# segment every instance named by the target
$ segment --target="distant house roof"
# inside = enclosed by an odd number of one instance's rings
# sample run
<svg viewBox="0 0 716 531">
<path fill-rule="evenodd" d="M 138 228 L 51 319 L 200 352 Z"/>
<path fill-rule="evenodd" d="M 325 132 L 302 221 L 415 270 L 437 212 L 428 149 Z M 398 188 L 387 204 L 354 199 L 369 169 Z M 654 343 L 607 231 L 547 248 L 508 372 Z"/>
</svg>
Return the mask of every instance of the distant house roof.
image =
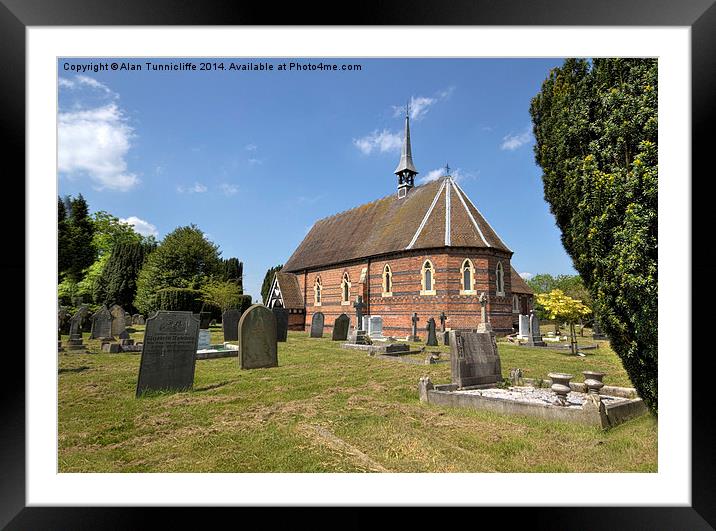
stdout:
<svg viewBox="0 0 716 531">
<path fill-rule="evenodd" d="M 534 292 L 511 265 L 511 289 L 513 293 L 533 294 Z"/>
<path fill-rule="evenodd" d="M 284 266 L 282 272 L 295 272 L 361 258 L 406 250 L 446 247 L 470 247 L 493 248 L 512 253 L 453 179 L 447 176 L 411 189 L 406 197 L 400 199 L 394 194 L 317 221 Z"/>
<path fill-rule="evenodd" d="M 285 309 L 304 309 L 304 300 L 297 277 L 293 274 L 284 272 L 282 271 L 276 273 L 276 278 L 283 301 Z"/>
</svg>

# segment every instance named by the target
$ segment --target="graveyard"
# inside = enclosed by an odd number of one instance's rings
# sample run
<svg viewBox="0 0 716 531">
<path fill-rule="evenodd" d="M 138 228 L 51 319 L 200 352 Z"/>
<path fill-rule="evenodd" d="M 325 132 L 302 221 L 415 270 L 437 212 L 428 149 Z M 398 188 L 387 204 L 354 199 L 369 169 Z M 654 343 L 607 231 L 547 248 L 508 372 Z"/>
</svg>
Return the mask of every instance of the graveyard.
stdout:
<svg viewBox="0 0 716 531">
<path fill-rule="evenodd" d="M 196 360 L 192 388 L 175 392 L 149 391 L 136 398 L 141 352 L 103 352 L 102 341 L 83 334 L 84 349 L 59 353 L 59 431 L 58 442 L 59 472 L 652 472 L 657 470 L 657 420 L 648 413 L 608 430 L 588 426 L 526 416 L 435 405 L 419 401 L 418 382 L 427 375 L 435 385 L 451 383 L 450 346 L 412 343 L 415 353 L 398 356 L 371 355 L 365 351 L 345 349 L 327 333 L 312 339 L 310 332 L 288 331 L 286 342 L 277 341 L 278 366 L 241 370 L 237 357 Z M 498 340 L 503 379 L 509 377 L 511 368 L 521 367 L 525 379 L 544 380 L 554 371 L 579 375 L 585 370 L 602 371 L 606 385 L 632 387 L 608 341 L 594 340 L 598 347 L 581 358 L 563 350 L 520 346 Z M 126 329 L 131 341 L 142 343 L 147 325 L 133 324 Z M 209 327 L 210 344 L 221 344 L 224 339 L 220 325 Z M 433 352 L 433 363 L 424 361 Z"/>
</svg>

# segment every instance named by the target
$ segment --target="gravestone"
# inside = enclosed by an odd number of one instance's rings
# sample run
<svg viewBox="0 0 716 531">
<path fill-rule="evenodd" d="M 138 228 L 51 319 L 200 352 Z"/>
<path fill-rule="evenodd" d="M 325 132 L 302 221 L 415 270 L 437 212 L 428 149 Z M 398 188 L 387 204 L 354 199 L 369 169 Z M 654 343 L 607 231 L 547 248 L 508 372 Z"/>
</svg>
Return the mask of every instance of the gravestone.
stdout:
<svg viewBox="0 0 716 531">
<path fill-rule="evenodd" d="M 85 346 L 82 337 L 82 331 L 84 322 L 88 320 L 89 311 L 87 305 L 82 305 L 70 320 L 69 338 L 66 345 L 67 350 L 85 350 Z"/>
<path fill-rule="evenodd" d="M 197 350 L 202 350 L 209 349 L 211 345 L 211 341 L 210 330 L 206 329 L 202 329 L 200 326 L 198 337 Z"/>
<path fill-rule="evenodd" d="M 449 337 L 449 331 L 443 331 L 445 332 L 441 332 L 443 340 L 443 344 L 447 346 L 451 345 L 450 344 Z"/>
<path fill-rule="evenodd" d="M 437 338 L 436 333 L 436 324 L 435 319 L 431 317 L 428 321 L 426 328 L 428 335 L 426 343 L 426 346 L 438 346 Z"/>
<path fill-rule="evenodd" d="M 540 328 L 540 323 L 538 318 L 534 311 L 531 311 L 530 316 L 530 329 L 528 339 L 528 346 L 545 346 L 546 344 L 543 340 L 541 335 Z"/>
<path fill-rule="evenodd" d="M 102 306 L 92 317 L 92 324 L 90 336 L 90 339 L 112 338 L 112 323 L 113 319 L 112 315 L 106 306 Z"/>
<path fill-rule="evenodd" d="M 321 338 L 323 334 L 324 322 L 324 313 L 320 312 L 313 313 L 310 334 L 310 338 Z"/>
<path fill-rule="evenodd" d="M 238 341 L 238 323 L 241 317 L 242 313 L 239 309 L 228 309 L 222 313 L 222 326 L 224 341 Z"/>
<path fill-rule="evenodd" d="M 441 332 L 445 333 L 446 329 L 446 324 L 447 316 L 444 311 L 442 311 L 439 317 L 441 325 Z"/>
<path fill-rule="evenodd" d="M 276 321 L 273 312 L 261 304 L 254 304 L 244 312 L 239 322 L 238 329 L 239 336 L 238 343 L 238 354 L 240 369 L 249 369 L 278 366 L 276 328 Z"/>
<path fill-rule="evenodd" d="M 61 306 L 58 310 L 58 334 L 60 335 L 69 333 L 70 322 L 72 317 L 67 308 Z"/>
<path fill-rule="evenodd" d="M 273 308 L 272 311 L 276 320 L 276 329 L 277 341 L 282 342 L 287 342 L 288 322 L 288 310 L 281 308 Z"/>
<path fill-rule="evenodd" d="M 596 319 L 594 320 L 593 329 L 593 339 L 596 340 L 605 340 L 609 338 L 603 333 L 603 332 L 600 325 L 598 320 Z"/>
<path fill-rule="evenodd" d="M 132 317 L 130 313 L 129 312 L 125 312 L 124 321 L 125 319 L 125 328 L 127 327 L 131 327 L 132 323 Z"/>
<path fill-rule="evenodd" d="M 417 324 L 419 320 L 417 313 L 414 313 L 411 319 L 412 323 L 412 334 L 409 338 L 409 340 L 415 342 L 419 342 L 420 338 L 417 334 Z"/>
<path fill-rule="evenodd" d="M 528 339 L 529 335 L 529 315 L 524 315 L 520 314 L 519 317 L 519 322 L 518 339 Z"/>
<path fill-rule="evenodd" d="M 207 312 L 201 311 L 198 316 L 200 320 L 200 329 L 208 330 L 210 326 L 211 318 L 211 312 Z"/>
<path fill-rule="evenodd" d="M 356 312 L 356 330 L 350 334 L 348 341 L 349 343 L 358 344 L 370 344 L 371 342 L 364 324 L 364 316 L 363 312 L 367 305 L 363 301 L 362 296 L 358 295 L 353 306 Z"/>
<path fill-rule="evenodd" d="M 368 333 L 371 339 L 379 339 L 383 337 L 382 333 L 383 327 L 383 322 L 381 316 L 370 316 L 368 322 Z"/>
<path fill-rule="evenodd" d="M 479 332 L 491 332 L 492 330 L 491 324 L 488 321 L 486 307 L 488 299 L 484 292 L 482 292 L 478 300 L 481 306 L 481 321 L 478 325 L 477 330 Z"/>
<path fill-rule="evenodd" d="M 144 391 L 161 390 L 180 391 L 190 389 L 193 385 L 199 329 L 199 322 L 190 311 L 159 311 L 146 321 L 146 329 L 142 349 L 136 396 L 140 396 Z"/>
<path fill-rule="evenodd" d="M 452 383 L 462 387 L 478 385 L 489 385 L 502 381 L 501 370 L 501 364 L 494 334 L 486 332 L 469 332 L 452 330 L 450 334 L 451 366 Z"/>
<path fill-rule="evenodd" d="M 350 323 L 350 318 L 345 314 L 341 314 L 334 322 L 332 334 L 332 340 L 335 341 L 347 340 L 349 327 Z"/>
<path fill-rule="evenodd" d="M 145 324 L 145 320 L 143 315 L 139 314 L 134 314 L 132 317 L 132 324 L 135 325 L 143 325 Z"/>
<path fill-rule="evenodd" d="M 118 304 L 113 304 L 109 309 L 112 316 L 111 333 L 112 336 L 118 336 L 126 328 L 125 321 L 125 313 L 123 309 Z"/>
</svg>

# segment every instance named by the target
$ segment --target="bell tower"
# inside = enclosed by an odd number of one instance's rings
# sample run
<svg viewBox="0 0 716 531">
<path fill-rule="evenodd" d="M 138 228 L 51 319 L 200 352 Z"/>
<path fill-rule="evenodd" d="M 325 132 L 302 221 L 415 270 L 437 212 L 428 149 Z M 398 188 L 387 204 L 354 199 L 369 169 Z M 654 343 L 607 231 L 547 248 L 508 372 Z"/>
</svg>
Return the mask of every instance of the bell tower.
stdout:
<svg viewBox="0 0 716 531">
<path fill-rule="evenodd" d="M 409 189 L 414 186 L 414 178 L 418 173 L 413 163 L 412 158 L 410 139 L 409 118 L 409 105 L 406 106 L 405 127 L 404 138 L 402 147 L 401 158 L 397 167 L 394 172 L 398 179 L 398 199 L 402 198 L 406 196 Z"/>
</svg>

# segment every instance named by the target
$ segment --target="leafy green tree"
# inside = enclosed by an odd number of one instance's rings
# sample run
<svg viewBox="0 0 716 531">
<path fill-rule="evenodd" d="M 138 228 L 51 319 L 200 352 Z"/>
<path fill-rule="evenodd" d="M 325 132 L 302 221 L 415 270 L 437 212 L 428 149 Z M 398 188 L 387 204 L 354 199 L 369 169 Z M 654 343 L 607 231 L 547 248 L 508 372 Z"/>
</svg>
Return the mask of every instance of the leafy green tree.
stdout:
<svg viewBox="0 0 716 531">
<path fill-rule="evenodd" d="M 78 282 L 84 277 L 84 271 L 94 262 L 96 250 L 93 245 L 94 226 L 90 217 L 87 202 L 80 193 L 78 197 L 70 200 L 69 218 L 65 222 L 65 240 L 58 242 L 64 246 L 59 253 L 66 262 L 65 269 L 61 272 L 74 282 Z"/>
<path fill-rule="evenodd" d="M 263 280 L 261 291 L 261 295 L 263 304 L 266 304 L 273 280 L 275 273 L 279 271 L 283 268 L 283 263 L 268 269 Z"/>
<path fill-rule="evenodd" d="M 570 346 L 573 356 L 577 351 L 577 344 L 575 328 L 575 324 L 591 313 L 591 310 L 579 300 L 576 300 L 568 296 L 561 289 L 554 289 L 549 293 L 537 294 L 537 300 L 544 309 L 550 319 L 559 320 L 568 323 L 570 332 Z"/>
<path fill-rule="evenodd" d="M 619 356 L 633 384 L 652 411 L 657 412 L 657 368 L 658 364 L 657 305 L 657 199 L 658 177 L 657 59 L 567 59 L 561 68 L 554 68 L 531 103 L 536 161 L 543 170 L 544 195 L 562 233 L 562 242 L 592 297 L 595 313 L 611 340 L 611 346 Z"/>
<path fill-rule="evenodd" d="M 207 283 L 201 288 L 202 296 L 202 302 L 220 309 L 222 313 L 226 310 L 232 308 L 238 308 L 242 299 L 242 292 L 235 282 L 226 280 L 222 281 L 213 280 Z"/>
<path fill-rule="evenodd" d="M 121 242 L 114 245 L 106 261 L 98 279 L 94 295 L 94 300 L 99 303 L 109 305 L 115 303 L 120 305 L 127 311 L 134 313 L 135 308 L 133 304 L 137 289 L 136 283 L 138 276 L 147 257 L 155 247 L 154 243 L 134 242 Z"/>
<path fill-rule="evenodd" d="M 525 282 L 529 285 L 529 286 L 536 294 L 543 293 L 549 293 L 553 289 L 555 289 L 555 281 L 554 277 L 550 274 L 546 273 L 540 273 L 542 274 L 537 274 Z"/>
<path fill-rule="evenodd" d="M 65 202 L 58 196 L 58 283 L 62 278 L 63 274 L 67 271 L 71 263 L 69 217 Z"/>
<path fill-rule="evenodd" d="M 166 236 L 159 246 L 149 255 L 140 272 L 137 281 L 137 290 L 134 305 L 140 312 L 147 314 L 156 309 L 156 294 L 158 290 L 171 287 L 178 288 L 200 289 L 208 282 L 221 274 L 219 252 L 217 246 L 205 238 L 203 232 L 194 225 L 177 228 Z"/>
<path fill-rule="evenodd" d="M 231 258 L 222 260 L 222 270 L 223 268 L 222 276 L 223 280 L 235 283 L 239 288 L 241 293 L 243 293 L 243 263 L 236 258 Z"/>
</svg>

